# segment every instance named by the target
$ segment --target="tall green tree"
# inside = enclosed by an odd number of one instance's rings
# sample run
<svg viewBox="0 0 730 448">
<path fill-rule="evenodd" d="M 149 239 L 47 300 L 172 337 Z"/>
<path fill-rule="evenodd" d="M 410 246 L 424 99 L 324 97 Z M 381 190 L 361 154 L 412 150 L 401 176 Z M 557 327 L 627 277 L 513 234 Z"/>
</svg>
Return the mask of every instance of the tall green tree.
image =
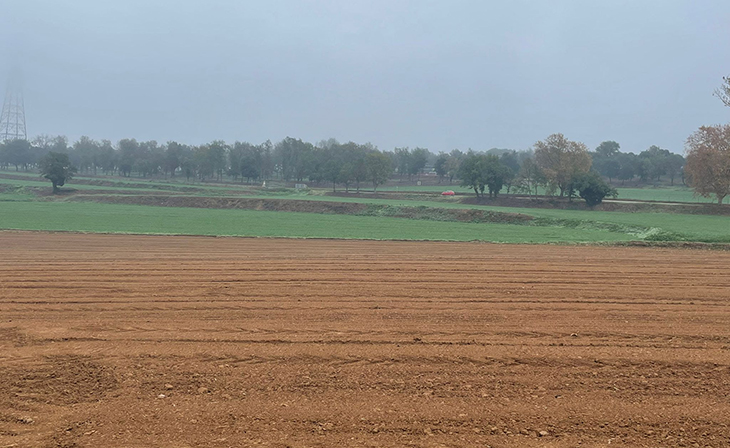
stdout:
<svg viewBox="0 0 730 448">
<path fill-rule="evenodd" d="M 670 184 L 674 186 L 674 180 L 677 175 L 681 174 L 683 168 L 685 163 L 684 157 L 679 154 L 670 153 L 667 157 L 665 161 L 665 169 L 667 174 L 670 178 Z"/>
<path fill-rule="evenodd" d="M 653 145 L 646 150 L 641 152 L 638 156 L 642 163 L 640 173 L 642 180 L 652 179 L 656 181 L 660 180 L 661 176 L 667 174 L 667 161 L 671 155 L 670 151 L 661 148 L 655 145 Z"/>
<path fill-rule="evenodd" d="M 396 166 L 396 170 L 402 180 L 404 174 L 409 174 L 410 170 L 411 160 L 411 155 L 409 147 L 396 147 L 394 150 L 394 161 Z"/>
<path fill-rule="evenodd" d="M 117 169 L 117 154 L 111 141 L 109 140 L 102 140 L 99 145 L 98 160 L 99 166 L 105 174 L 115 173 Z"/>
<path fill-rule="evenodd" d="M 376 150 L 367 154 L 365 160 L 365 169 L 367 178 L 373 185 L 373 191 L 377 193 L 377 187 L 388 181 L 393 170 L 391 158 L 385 153 Z"/>
<path fill-rule="evenodd" d="M 224 172 L 226 168 L 227 154 L 229 150 L 229 146 L 222 140 L 215 140 L 208 145 L 207 155 L 209 159 L 208 163 L 218 180 L 222 180 Z"/>
<path fill-rule="evenodd" d="M 257 151 L 259 155 L 260 159 L 260 168 L 261 170 L 259 178 L 265 180 L 269 178 L 274 171 L 275 164 L 273 154 L 273 145 L 270 140 L 266 140 L 266 141 L 257 146 Z"/>
<path fill-rule="evenodd" d="M 603 141 L 596 149 L 596 153 L 601 156 L 606 157 L 611 157 L 617 155 L 620 151 L 620 146 L 617 142 L 613 141 Z"/>
<path fill-rule="evenodd" d="M 242 182 L 244 178 L 250 182 L 251 180 L 258 179 L 262 176 L 262 149 L 260 145 L 258 146 L 245 142 L 236 142 L 231 149 L 229 159 L 233 154 L 233 159 L 231 159 L 231 172 L 238 167 L 238 174 L 242 176 Z M 240 157 L 240 160 L 235 161 L 235 157 Z M 236 164 L 234 167 L 234 161 Z"/>
<path fill-rule="evenodd" d="M 21 166 L 25 169 L 33 162 L 32 152 L 30 143 L 26 140 L 20 139 L 16 139 L 12 140 L 9 140 L 3 143 L 2 147 L 0 147 L 0 164 L 5 166 L 14 165 L 17 172 Z"/>
<path fill-rule="evenodd" d="M 140 142 L 133 165 L 133 170 L 143 177 L 158 174 L 164 161 L 164 149 L 160 147 L 156 141 L 150 140 L 151 141 Z"/>
<path fill-rule="evenodd" d="M 616 158 L 620 165 L 620 169 L 616 177 L 621 180 L 623 185 L 625 181 L 633 179 L 637 174 L 639 161 L 637 156 L 633 153 L 623 153 Z"/>
<path fill-rule="evenodd" d="M 457 149 L 453 149 L 449 154 L 449 157 L 446 164 L 447 174 L 449 178 L 449 184 L 453 183 L 453 179 L 457 176 L 461 164 L 465 156 L 463 152 Z"/>
<path fill-rule="evenodd" d="M 236 180 L 241 173 L 242 170 L 243 152 L 240 142 L 236 141 L 230 148 L 228 152 L 228 161 L 227 170 L 229 176 L 233 177 L 233 180 Z M 243 176 L 242 179 L 243 182 Z"/>
<path fill-rule="evenodd" d="M 520 165 L 516 150 L 509 150 L 502 153 L 499 159 L 501 163 L 506 169 L 504 179 L 504 183 L 507 188 L 506 193 L 509 194 L 513 184 L 514 180 L 515 180 L 520 169 Z"/>
<path fill-rule="evenodd" d="M 489 192 L 489 196 L 496 198 L 503 186 L 512 175 L 511 170 L 501 162 L 499 157 L 492 155 L 487 155 L 485 162 L 485 184 Z"/>
<path fill-rule="evenodd" d="M 99 151 L 100 147 L 99 143 L 87 136 L 82 136 L 72 146 L 73 150 L 72 161 L 81 171 L 92 172 L 96 174 L 99 158 Z"/>
<path fill-rule="evenodd" d="M 530 196 L 537 196 L 539 187 L 545 184 L 544 176 L 533 157 L 528 157 L 523 160 L 520 169 L 516 183 L 519 192 L 527 193 Z"/>
<path fill-rule="evenodd" d="M 621 169 L 621 165 L 617 157 L 613 157 L 609 158 L 599 158 L 598 160 L 594 160 L 593 166 L 596 171 L 605 176 L 612 182 L 614 178 L 617 178 L 620 173 Z"/>
<path fill-rule="evenodd" d="M 409 176 L 415 175 L 418 177 L 427 164 L 430 153 L 428 149 L 422 148 L 417 147 L 412 150 L 410 154 L 410 158 L 408 168 L 408 172 Z"/>
<path fill-rule="evenodd" d="M 368 176 L 366 166 L 366 158 L 368 153 L 375 151 L 375 147 L 369 143 L 361 145 L 350 142 L 354 145 L 350 147 L 349 152 L 347 156 L 351 165 L 349 174 L 351 179 L 355 182 L 358 193 L 360 189 L 360 183 L 366 180 Z"/>
<path fill-rule="evenodd" d="M 301 180 L 304 178 L 305 172 L 304 170 L 306 157 L 306 152 L 313 149 L 312 145 L 301 140 L 290 137 L 286 137 L 281 142 L 277 143 L 274 149 L 275 157 L 281 177 L 287 181 L 292 179 Z"/>
<path fill-rule="evenodd" d="M 447 164 L 449 157 L 449 155 L 441 151 L 437 156 L 436 160 L 434 164 L 434 169 L 436 173 L 439 178 L 439 182 L 440 184 L 448 173 Z"/>
<path fill-rule="evenodd" d="M 461 182 L 460 186 L 474 190 L 476 197 L 480 198 L 480 192 L 484 192 L 484 186 L 480 155 L 473 153 L 468 153 L 460 165 L 460 167 L 457 175 Z"/>
<path fill-rule="evenodd" d="M 505 178 L 508 173 L 508 169 L 502 164 L 497 156 L 492 154 L 481 154 L 469 153 L 465 158 L 461 164 L 458 176 L 461 180 L 461 186 L 473 189 L 477 197 L 483 197 L 485 189 L 488 190 L 490 197 L 496 197 L 504 184 Z"/>
<path fill-rule="evenodd" d="M 118 142 L 119 160 L 118 164 L 119 171 L 122 176 L 129 177 L 131 176 L 132 169 L 138 156 L 139 148 L 139 144 L 136 139 L 123 139 Z"/>
<path fill-rule="evenodd" d="M 181 167 L 184 159 L 184 153 L 186 148 L 182 145 L 175 141 L 171 141 L 167 143 L 162 164 L 163 171 L 167 176 L 168 172 L 172 178 L 173 177 L 177 169 Z"/>
<path fill-rule="evenodd" d="M 59 192 L 59 187 L 63 186 L 67 181 L 71 179 L 76 170 L 71 164 L 68 154 L 54 152 L 50 152 L 41 159 L 40 164 L 41 176 L 51 181 L 53 189 L 53 193 L 56 194 Z"/>
</svg>

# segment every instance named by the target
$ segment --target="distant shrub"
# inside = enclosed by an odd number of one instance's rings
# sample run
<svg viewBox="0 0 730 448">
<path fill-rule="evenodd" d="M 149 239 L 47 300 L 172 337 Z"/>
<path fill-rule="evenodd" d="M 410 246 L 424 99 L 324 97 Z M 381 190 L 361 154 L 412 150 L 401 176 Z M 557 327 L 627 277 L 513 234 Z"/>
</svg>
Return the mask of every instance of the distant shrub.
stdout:
<svg viewBox="0 0 730 448">
<path fill-rule="evenodd" d="M 616 197 L 618 196 L 617 190 L 611 187 L 598 173 L 592 172 L 578 174 L 572 181 L 571 186 L 571 190 L 578 192 L 580 197 L 583 198 L 588 206 L 592 207 L 601 203 L 606 196 Z"/>
</svg>

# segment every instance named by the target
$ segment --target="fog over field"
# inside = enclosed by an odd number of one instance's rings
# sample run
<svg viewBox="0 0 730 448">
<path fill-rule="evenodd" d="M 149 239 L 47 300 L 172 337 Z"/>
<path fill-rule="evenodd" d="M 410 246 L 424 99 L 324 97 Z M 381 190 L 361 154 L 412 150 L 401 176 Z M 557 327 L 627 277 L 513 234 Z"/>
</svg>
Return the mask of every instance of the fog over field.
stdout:
<svg viewBox="0 0 730 448">
<path fill-rule="evenodd" d="M 523 149 L 557 131 L 594 149 L 603 140 L 616 140 L 624 151 L 639 152 L 654 144 L 681 153 L 685 139 L 701 125 L 728 122 L 730 113 L 712 93 L 730 71 L 730 2 L 661 0 L 649 1 L 359 1 L 170 1 L 25 0 L 3 1 L 0 13 L 0 79 L 15 65 L 23 69 L 28 135 L 63 134 L 73 140 L 84 134 L 97 139 L 177 140 L 193 144 L 214 140 L 277 141 L 288 135 L 312 142 L 331 137 L 346 141 L 370 142 L 387 151 L 396 146 L 422 146 L 436 152 L 459 148 L 487 149 L 493 147 Z"/>
</svg>

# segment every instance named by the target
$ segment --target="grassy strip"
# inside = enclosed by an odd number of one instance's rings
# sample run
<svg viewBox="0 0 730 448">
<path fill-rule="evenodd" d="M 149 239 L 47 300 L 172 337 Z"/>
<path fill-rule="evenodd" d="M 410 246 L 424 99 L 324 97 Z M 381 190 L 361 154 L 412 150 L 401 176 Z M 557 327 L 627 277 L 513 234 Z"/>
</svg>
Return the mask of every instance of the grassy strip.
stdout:
<svg viewBox="0 0 730 448">
<path fill-rule="evenodd" d="M 523 224 L 533 220 L 532 215 L 475 209 L 442 208 L 423 206 L 412 206 L 385 204 L 376 204 L 312 200 L 306 201 L 278 198 L 203 197 L 197 196 L 172 196 L 150 195 L 141 196 L 123 195 L 75 195 L 67 198 L 67 201 L 96 202 L 116 204 L 161 206 L 166 207 L 186 207 L 216 209 L 239 209 L 296 212 L 307 212 L 329 214 L 343 214 L 360 216 L 394 217 L 421 220 L 482 223 Z"/>
<path fill-rule="evenodd" d="M 729 217 L 648 213 L 627 213 L 515 208 L 423 201 L 399 201 L 362 198 L 296 197 L 287 195 L 288 202 L 302 207 L 293 209 L 277 208 L 273 210 L 325 213 L 347 213 L 362 216 L 385 217 L 397 217 L 422 220 L 472 222 L 492 222 L 556 228 L 624 234 L 626 239 L 654 241 L 730 242 L 730 221 Z M 345 209 L 332 211 L 311 208 L 309 201 L 320 198 L 319 203 L 331 203 L 332 207 Z M 159 205 L 159 198 L 166 201 L 187 199 L 172 196 L 160 197 L 155 196 L 142 198 L 152 202 L 148 205 Z M 235 207 L 235 201 L 243 201 L 239 198 L 210 198 L 214 201 L 234 201 L 233 206 L 211 205 L 220 208 Z M 582 241 L 567 232 L 564 241 Z M 12 201 L 24 200 L 27 196 L 13 194 Z M 604 240 L 594 235 L 585 241 L 599 241 Z M 361 205 L 349 211 L 346 204 Z M 258 199 L 272 202 L 270 196 Z M 532 232 L 524 231 L 528 239 Z M 615 240 L 607 235 L 606 241 Z M 470 210 L 480 212 L 471 215 Z M 133 196 L 128 200 L 137 200 Z"/>
<path fill-rule="evenodd" d="M 618 199 L 628 199 L 646 201 L 669 202 L 706 203 L 714 203 L 716 199 L 710 198 L 705 198 L 695 195 L 692 189 L 680 186 L 668 187 L 655 187 L 647 186 L 642 188 L 632 187 L 616 187 L 619 194 Z M 417 192 L 428 192 L 439 193 L 443 191 L 450 190 L 460 193 L 472 194 L 473 190 L 456 185 L 443 185 L 430 185 L 420 186 L 406 185 L 402 186 L 396 185 L 391 185 L 379 188 L 379 191 Z M 544 189 L 540 189 L 537 193 L 541 194 L 545 193 Z"/>
<path fill-rule="evenodd" d="M 52 188 L 50 181 L 40 180 L 29 180 L 7 179 L 0 179 L 0 186 L 5 188 L 18 187 L 25 187 L 46 188 L 50 192 Z M 61 189 L 64 190 L 78 190 L 82 191 L 95 190 L 105 190 L 103 191 L 116 190 L 123 191 L 122 187 L 117 185 L 113 186 L 90 185 L 82 184 L 72 184 Z M 152 188 L 138 188 L 134 187 L 134 192 L 145 191 L 149 192 L 161 190 Z"/>
<path fill-rule="evenodd" d="M 561 217 L 536 217 L 523 213 L 508 213 L 492 210 L 444 208 L 422 206 L 322 201 L 303 201 L 282 199 L 246 198 L 210 198 L 171 196 L 107 196 L 96 195 L 87 197 L 79 196 L 68 198 L 75 201 L 91 201 L 107 203 L 120 203 L 130 205 L 176 206 L 215 209 L 247 209 L 286 212 L 305 212 L 362 216 L 392 217 L 422 220 L 453 222 L 493 223 L 601 231 L 626 234 L 643 241 L 694 241 L 693 237 L 677 232 L 668 231 L 660 228 L 633 223 L 619 223 Z M 718 240 L 710 239 L 698 241 L 716 242 Z"/>
<path fill-rule="evenodd" d="M 252 198 L 282 198 L 294 200 L 321 201 L 364 204 L 368 206 L 365 212 L 358 213 L 363 216 L 404 217 L 415 219 L 448 221 L 453 220 L 453 216 L 442 209 L 477 210 L 498 213 L 501 217 L 505 213 L 527 215 L 535 218 L 533 226 L 621 233 L 632 239 L 640 239 L 646 241 L 677 241 L 730 242 L 730 218 L 721 216 L 687 215 L 667 213 L 631 213 L 576 210 L 530 209 L 514 207 L 501 207 L 484 205 L 460 204 L 449 199 L 435 198 L 431 200 L 397 200 L 373 198 L 320 196 L 286 190 L 288 191 L 267 191 L 266 195 L 246 196 Z M 21 186 L 5 187 L 6 194 L 0 194 L 0 201 L 22 201 L 31 200 L 32 196 Z M 475 222 L 504 222 L 489 217 L 485 219 L 470 219 Z M 23 183 L 48 185 L 43 182 L 19 181 Z M 574 241 L 573 237 L 566 237 L 564 241 Z M 386 207 L 370 207 L 375 204 Z M 0 206 L 0 212 L 7 207 Z M 597 241 L 594 237 L 587 241 Z M 440 211 L 433 211 L 434 207 Z"/>
<path fill-rule="evenodd" d="M 640 212 L 629 213 L 614 211 L 569 210 L 511 207 L 470 204 L 463 204 L 446 199 L 433 201 L 423 200 L 394 200 L 373 198 L 343 197 L 287 197 L 291 199 L 315 200 L 377 204 L 387 204 L 405 206 L 420 206 L 446 208 L 477 209 L 508 213 L 527 214 L 544 220 L 533 224 L 576 228 L 613 229 L 625 232 L 637 238 L 655 239 L 662 241 L 672 240 L 710 242 L 730 242 L 730 216 L 695 215 L 672 213 Z"/>
<path fill-rule="evenodd" d="M 213 184 L 197 182 L 187 182 L 178 177 L 163 181 L 158 179 L 152 180 L 147 180 L 140 178 L 108 177 L 97 177 L 77 175 L 69 182 L 68 189 L 82 189 L 90 187 L 99 187 L 133 189 L 149 189 L 161 191 L 178 191 L 190 193 L 200 191 L 214 193 L 220 191 L 244 191 L 258 188 L 258 183 L 254 185 L 233 183 L 225 184 Z M 41 180 L 39 173 L 6 171 L 0 170 L 0 183 L 7 183 L 40 181 L 46 185 L 50 183 Z"/>
<path fill-rule="evenodd" d="M 630 235 L 608 231 L 576 228 L 542 227 L 492 223 L 485 224 L 405 219 L 401 218 L 242 210 L 229 210 L 63 202 L 0 202 L 0 229 L 152 234 L 218 235 L 236 236 L 402 240 L 479 241 L 514 243 L 556 243 L 622 241 L 631 240 Z"/>
<path fill-rule="evenodd" d="M 22 186 L 14 186 L 4 185 L 0 184 L 0 201 L 32 201 L 36 199 L 35 194 L 27 188 Z"/>
</svg>

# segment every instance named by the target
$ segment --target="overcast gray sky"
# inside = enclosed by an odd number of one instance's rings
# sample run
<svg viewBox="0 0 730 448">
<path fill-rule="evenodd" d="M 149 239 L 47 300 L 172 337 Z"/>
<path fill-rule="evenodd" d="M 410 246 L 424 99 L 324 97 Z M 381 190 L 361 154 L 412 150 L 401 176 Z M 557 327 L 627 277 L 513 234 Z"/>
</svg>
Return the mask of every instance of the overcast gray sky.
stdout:
<svg viewBox="0 0 730 448">
<path fill-rule="evenodd" d="M 387 151 L 396 146 L 422 146 L 433 150 L 506 148 L 523 149 L 557 131 L 594 149 L 603 140 L 617 140 L 624 151 L 640 152 L 653 144 L 681 153 L 686 137 L 701 125 L 730 122 L 730 113 L 712 93 L 730 71 L 730 2 L 726 0 L 602 0 L 499 1 L 475 0 L 277 0 L 260 1 L 146 0 L 0 0 L 0 78 L 15 64 L 23 66 L 28 134 L 65 134 L 72 140 L 84 135 L 116 141 L 126 137 L 197 144 L 216 139 L 258 142 L 291 136 L 314 142 L 331 137 L 372 143 Z"/>
</svg>

